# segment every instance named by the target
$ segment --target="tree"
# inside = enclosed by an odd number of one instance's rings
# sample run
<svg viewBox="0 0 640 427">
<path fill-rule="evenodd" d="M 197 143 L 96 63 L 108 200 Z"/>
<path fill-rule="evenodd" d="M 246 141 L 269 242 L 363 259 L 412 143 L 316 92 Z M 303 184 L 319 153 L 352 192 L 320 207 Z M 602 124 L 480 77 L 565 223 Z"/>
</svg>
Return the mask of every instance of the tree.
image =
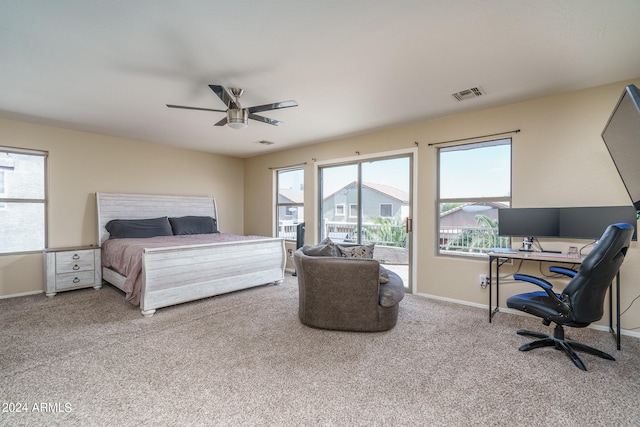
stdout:
<svg viewBox="0 0 640 427">
<path fill-rule="evenodd" d="M 363 241 L 376 242 L 382 243 L 387 246 L 399 247 L 406 248 L 406 232 L 403 219 L 396 217 L 391 218 L 381 217 L 373 217 L 368 220 L 374 225 L 363 225 L 362 234 Z"/>
</svg>

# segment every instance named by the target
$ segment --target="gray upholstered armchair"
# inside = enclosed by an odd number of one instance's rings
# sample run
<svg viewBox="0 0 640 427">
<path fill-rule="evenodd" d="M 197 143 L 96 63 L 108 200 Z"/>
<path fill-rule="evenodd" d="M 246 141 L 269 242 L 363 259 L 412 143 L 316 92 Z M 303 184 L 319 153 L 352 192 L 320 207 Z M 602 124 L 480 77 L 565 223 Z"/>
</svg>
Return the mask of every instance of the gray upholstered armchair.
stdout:
<svg viewBox="0 0 640 427">
<path fill-rule="evenodd" d="M 308 256 L 299 248 L 293 255 L 297 273 L 299 290 L 299 316 L 302 323 L 316 328 L 351 331 L 384 331 L 393 328 L 397 322 L 399 303 L 404 295 L 404 284 L 398 275 L 382 267 L 376 259 L 353 259 L 325 256 Z M 388 277 L 388 283 L 380 284 L 381 274 Z"/>
</svg>

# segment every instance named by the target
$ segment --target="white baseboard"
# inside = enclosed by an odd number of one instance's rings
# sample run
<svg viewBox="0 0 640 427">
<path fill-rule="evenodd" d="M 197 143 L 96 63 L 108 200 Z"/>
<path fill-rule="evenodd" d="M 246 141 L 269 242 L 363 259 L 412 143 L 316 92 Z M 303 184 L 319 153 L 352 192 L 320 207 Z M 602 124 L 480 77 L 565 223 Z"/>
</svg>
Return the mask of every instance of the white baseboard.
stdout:
<svg viewBox="0 0 640 427">
<path fill-rule="evenodd" d="M 489 306 L 484 304 L 473 303 L 466 301 L 448 298 L 429 294 L 418 293 L 414 295 L 432 299 L 444 301 L 479 308 L 487 310 L 487 317 L 488 315 Z M 527 316 L 531 316 L 529 314 L 516 310 L 505 307 L 500 307 L 499 310 L 501 312 L 518 315 Z M 640 338 L 640 332 L 629 330 L 621 329 L 620 334 L 633 337 Z M 609 332 L 609 327 L 607 326 L 590 324 L 588 328 Z"/>
<path fill-rule="evenodd" d="M 19 297 L 32 295 L 39 294 L 44 292 L 43 290 L 39 290 L 37 291 L 33 291 L 15 294 L 5 295 L 0 296 L 0 299 L 16 298 Z"/>
</svg>

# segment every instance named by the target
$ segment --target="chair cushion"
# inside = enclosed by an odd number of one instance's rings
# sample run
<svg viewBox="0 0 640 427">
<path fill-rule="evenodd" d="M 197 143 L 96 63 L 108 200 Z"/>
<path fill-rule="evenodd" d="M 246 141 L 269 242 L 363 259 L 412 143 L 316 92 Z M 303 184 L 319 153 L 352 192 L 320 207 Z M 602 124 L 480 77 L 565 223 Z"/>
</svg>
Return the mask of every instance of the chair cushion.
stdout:
<svg viewBox="0 0 640 427">
<path fill-rule="evenodd" d="M 559 324 L 567 324 L 573 320 L 573 314 L 568 306 L 564 310 L 556 304 L 554 300 L 544 291 L 536 291 L 510 296 L 506 301 L 507 307 L 526 312 L 533 315 L 544 319 L 548 319 Z"/>
<path fill-rule="evenodd" d="M 391 307 L 399 303 L 404 298 L 404 285 L 402 279 L 395 273 L 380 266 L 381 274 L 384 273 L 389 279 L 388 283 L 380 284 L 379 299 L 379 304 L 384 307 Z"/>
</svg>

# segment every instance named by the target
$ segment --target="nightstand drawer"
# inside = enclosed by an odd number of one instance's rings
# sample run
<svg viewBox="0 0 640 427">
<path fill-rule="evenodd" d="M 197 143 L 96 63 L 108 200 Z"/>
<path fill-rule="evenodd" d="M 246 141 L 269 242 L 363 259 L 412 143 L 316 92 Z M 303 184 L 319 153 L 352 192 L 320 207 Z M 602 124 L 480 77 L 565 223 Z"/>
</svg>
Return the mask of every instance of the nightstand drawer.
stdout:
<svg viewBox="0 0 640 427">
<path fill-rule="evenodd" d="M 93 286 L 95 282 L 94 273 L 93 269 L 89 271 L 82 271 L 75 273 L 58 274 L 56 277 L 56 290 L 62 290 L 84 286 L 84 287 Z"/>
<path fill-rule="evenodd" d="M 85 263 L 90 262 L 93 266 L 94 260 L 94 250 L 80 250 L 76 251 L 56 252 L 56 263 L 58 266 L 66 264 L 81 263 Z"/>
<path fill-rule="evenodd" d="M 56 273 L 59 274 L 69 273 L 83 271 L 91 270 L 92 271 L 95 267 L 93 259 L 92 260 L 82 261 L 67 262 L 63 263 L 57 262 L 56 269 Z"/>
</svg>

